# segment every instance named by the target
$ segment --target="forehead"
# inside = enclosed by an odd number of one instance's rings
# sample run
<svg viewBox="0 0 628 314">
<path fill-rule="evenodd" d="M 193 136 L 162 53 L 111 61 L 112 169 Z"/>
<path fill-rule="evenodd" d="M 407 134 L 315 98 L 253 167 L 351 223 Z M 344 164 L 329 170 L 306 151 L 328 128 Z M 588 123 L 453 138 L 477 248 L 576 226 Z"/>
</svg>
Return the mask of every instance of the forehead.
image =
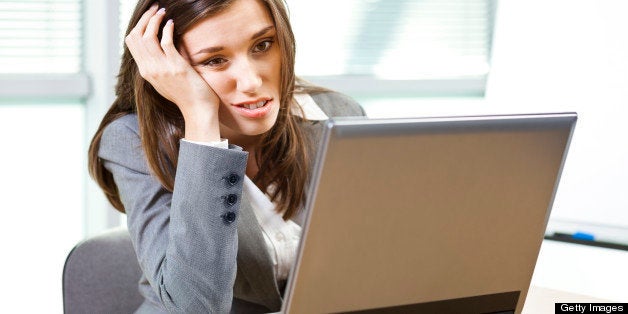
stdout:
<svg viewBox="0 0 628 314">
<path fill-rule="evenodd" d="M 207 46 L 223 46 L 235 43 L 244 39 L 249 40 L 251 35 L 268 26 L 274 25 L 273 21 L 267 8 L 260 0 L 236 0 L 229 7 L 215 15 L 205 18 L 193 26 L 182 35 L 182 43 L 187 46 L 188 50 L 193 50 L 196 48 L 204 48 Z"/>
</svg>

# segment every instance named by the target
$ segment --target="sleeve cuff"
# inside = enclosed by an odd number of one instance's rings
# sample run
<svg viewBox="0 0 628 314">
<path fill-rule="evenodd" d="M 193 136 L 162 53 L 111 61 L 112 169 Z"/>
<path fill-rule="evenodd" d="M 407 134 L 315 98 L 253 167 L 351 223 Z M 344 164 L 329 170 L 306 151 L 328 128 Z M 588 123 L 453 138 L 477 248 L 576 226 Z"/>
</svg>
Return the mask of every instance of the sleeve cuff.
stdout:
<svg viewBox="0 0 628 314">
<path fill-rule="evenodd" d="M 183 141 L 194 144 L 209 146 L 226 149 L 229 149 L 229 145 L 228 140 L 229 139 L 221 138 L 221 141 L 203 142 L 194 141 L 183 139 L 181 140 Z"/>
</svg>

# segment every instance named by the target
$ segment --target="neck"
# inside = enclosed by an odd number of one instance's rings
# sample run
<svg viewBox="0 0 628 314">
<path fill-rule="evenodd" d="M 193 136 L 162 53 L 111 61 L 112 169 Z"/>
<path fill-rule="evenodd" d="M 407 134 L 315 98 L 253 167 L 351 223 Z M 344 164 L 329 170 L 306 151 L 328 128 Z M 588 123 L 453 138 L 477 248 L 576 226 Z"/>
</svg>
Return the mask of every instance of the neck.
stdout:
<svg viewBox="0 0 628 314">
<path fill-rule="evenodd" d="M 248 153 L 249 153 L 247 161 L 246 171 L 246 175 L 250 178 L 252 179 L 256 176 L 259 171 L 259 169 L 255 155 L 255 151 L 254 150 L 252 151 L 247 149 Z"/>
</svg>

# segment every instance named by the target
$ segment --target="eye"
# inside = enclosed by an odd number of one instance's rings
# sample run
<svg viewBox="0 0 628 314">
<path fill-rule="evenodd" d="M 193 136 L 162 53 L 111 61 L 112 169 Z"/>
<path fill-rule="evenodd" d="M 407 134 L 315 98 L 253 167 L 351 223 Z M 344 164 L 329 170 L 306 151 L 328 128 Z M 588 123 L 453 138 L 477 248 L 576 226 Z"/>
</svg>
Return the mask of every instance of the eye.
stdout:
<svg viewBox="0 0 628 314">
<path fill-rule="evenodd" d="M 264 52 L 268 50 L 269 50 L 272 45 L 273 41 L 272 39 L 266 39 L 256 44 L 253 48 L 253 52 L 255 53 Z"/>
<path fill-rule="evenodd" d="M 202 65 L 213 67 L 217 67 L 222 65 L 228 61 L 225 58 L 221 57 L 213 57 L 215 58 L 211 58 L 201 63 L 204 64 Z"/>
</svg>

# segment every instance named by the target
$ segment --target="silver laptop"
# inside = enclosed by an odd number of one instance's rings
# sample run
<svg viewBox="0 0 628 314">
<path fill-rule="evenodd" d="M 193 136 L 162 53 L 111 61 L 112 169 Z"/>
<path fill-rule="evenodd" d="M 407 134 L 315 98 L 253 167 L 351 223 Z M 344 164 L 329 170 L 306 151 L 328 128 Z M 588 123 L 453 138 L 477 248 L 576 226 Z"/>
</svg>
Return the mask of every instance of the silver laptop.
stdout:
<svg viewBox="0 0 628 314">
<path fill-rule="evenodd" d="M 305 222 L 298 256 L 287 285 L 282 312 L 289 313 L 482 313 L 520 312 L 525 300 L 576 120 L 576 113 L 403 119 L 333 119 L 327 122 L 317 161 L 307 204 L 308 214 Z"/>
</svg>

